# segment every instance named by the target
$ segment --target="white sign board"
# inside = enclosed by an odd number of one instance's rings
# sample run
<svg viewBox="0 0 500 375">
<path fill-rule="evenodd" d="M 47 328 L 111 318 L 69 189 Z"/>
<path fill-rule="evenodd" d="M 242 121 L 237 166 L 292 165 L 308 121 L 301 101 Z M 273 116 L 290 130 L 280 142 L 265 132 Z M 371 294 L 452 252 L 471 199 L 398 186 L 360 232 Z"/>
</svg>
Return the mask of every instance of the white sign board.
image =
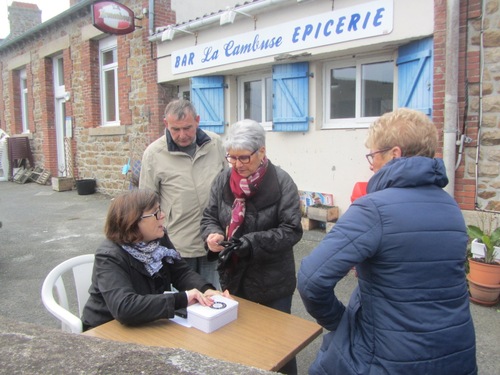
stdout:
<svg viewBox="0 0 500 375">
<path fill-rule="evenodd" d="M 391 33 L 393 28 L 393 0 L 381 0 L 316 15 L 246 33 L 240 34 L 211 42 L 175 51 L 172 54 L 172 73 L 177 74 L 258 58 L 275 55 L 354 40 L 387 34 Z"/>
</svg>

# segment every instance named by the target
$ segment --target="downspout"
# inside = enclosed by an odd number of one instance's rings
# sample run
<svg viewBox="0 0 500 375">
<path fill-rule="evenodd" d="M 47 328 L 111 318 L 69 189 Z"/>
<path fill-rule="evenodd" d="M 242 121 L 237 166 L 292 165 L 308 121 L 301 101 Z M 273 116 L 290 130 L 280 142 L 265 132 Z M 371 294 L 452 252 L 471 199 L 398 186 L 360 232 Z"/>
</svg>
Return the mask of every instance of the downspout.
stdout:
<svg viewBox="0 0 500 375">
<path fill-rule="evenodd" d="M 155 31 L 154 28 L 155 19 L 154 21 L 155 15 L 155 0 L 149 0 L 148 19 L 149 36 L 153 35 Z"/>
<path fill-rule="evenodd" d="M 482 5 L 481 12 L 481 18 L 480 41 L 480 63 L 479 86 L 479 106 L 478 110 L 479 114 L 478 119 L 478 127 L 477 142 L 475 160 L 475 208 L 479 209 L 478 195 L 479 177 L 479 167 L 480 153 L 482 128 L 483 112 L 483 94 L 484 72 L 484 43 L 485 17 L 484 17 L 486 10 L 486 1 L 481 1 Z"/>
<path fill-rule="evenodd" d="M 453 197 L 455 189 L 455 166 L 458 122 L 458 68 L 459 46 L 459 0 L 450 0 L 446 2 L 446 43 L 445 76 L 445 93 L 444 116 L 443 153 L 443 160 L 445 165 L 449 183 L 444 189 Z"/>
</svg>

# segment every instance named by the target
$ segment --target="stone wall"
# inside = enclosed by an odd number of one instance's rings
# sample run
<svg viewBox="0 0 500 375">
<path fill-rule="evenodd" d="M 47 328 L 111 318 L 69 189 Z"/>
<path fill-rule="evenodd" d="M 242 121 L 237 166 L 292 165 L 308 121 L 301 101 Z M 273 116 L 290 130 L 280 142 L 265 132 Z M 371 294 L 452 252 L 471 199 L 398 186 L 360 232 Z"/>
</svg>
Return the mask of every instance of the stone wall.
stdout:
<svg viewBox="0 0 500 375">
<path fill-rule="evenodd" d="M 468 51 L 478 51 L 479 59 L 475 61 L 470 61 L 479 71 L 479 80 L 470 84 L 469 95 L 466 99 L 469 115 L 477 116 L 479 128 L 469 128 L 466 134 L 472 141 L 465 146 L 465 176 L 475 181 L 477 191 L 476 208 L 482 210 L 500 212 L 500 12 L 498 0 L 485 0 L 483 9 L 481 9 L 481 16 L 469 20 L 468 27 Z"/>
</svg>

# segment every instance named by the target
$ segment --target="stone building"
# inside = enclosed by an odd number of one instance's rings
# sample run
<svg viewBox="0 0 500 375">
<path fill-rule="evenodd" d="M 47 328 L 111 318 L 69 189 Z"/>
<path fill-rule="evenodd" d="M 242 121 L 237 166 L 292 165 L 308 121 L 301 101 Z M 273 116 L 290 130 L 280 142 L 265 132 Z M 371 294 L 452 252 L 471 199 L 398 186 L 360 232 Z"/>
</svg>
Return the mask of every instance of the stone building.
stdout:
<svg viewBox="0 0 500 375">
<path fill-rule="evenodd" d="M 0 91 L 3 99 L 0 104 L 1 126 L 10 136 L 24 136 L 29 138 L 37 165 L 49 170 L 52 176 L 73 176 L 78 179 L 85 178 L 96 178 L 99 191 L 113 195 L 129 186 L 121 169 L 131 159 L 140 160 L 143 150 L 151 139 L 157 137 L 162 128 L 162 111 L 173 94 L 156 82 L 156 68 L 153 45 L 148 42 L 150 29 L 174 22 L 175 14 L 170 10 L 170 0 L 155 0 L 155 15 L 143 15 L 143 9 L 148 9 L 149 1 L 127 1 L 122 3 L 129 6 L 136 16 L 136 30 L 126 35 L 108 35 L 92 25 L 91 4 L 96 1 L 72 1 L 70 8 L 54 18 L 30 28 L 20 35 L 7 38 L 0 46 L 0 58 L 2 62 L 2 74 L 0 78 Z M 14 17 L 23 17 L 24 4 L 15 1 L 10 8 L 11 25 L 24 23 Z"/>
<path fill-rule="evenodd" d="M 267 147 L 270 158 L 289 172 L 301 190 L 332 194 L 342 213 L 348 207 L 354 182 L 368 180 L 371 174 L 366 163 L 364 143 L 370 122 L 384 111 L 403 106 L 418 108 L 431 116 L 440 133 L 440 155 L 444 159 L 450 179 L 449 191 L 465 212 L 479 209 L 498 213 L 500 209 L 500 14 L 497 0 L 464 0 L 408 2 L 404 0 L 351 1 L 343 0 L 284 0 L 222 1 L 213 9 L 188 7 L 182 2 L 182 16 L 171 6 L 180 0 L 121 0 L 137 16 L 135 31 L 125 35 L 109 35 L 92 26 L 91 0 L 73 1 L 69 10 L 0 44 L 1 75 L 0 80 L 0 127 L 10 135 L 29 137 L 37 165 L 49 170 L 53 176 L 71 175 L 77 178 L 96 178 L 99 191 L 112 195 L 128 187 L 127 175 L 122 174 L 124 165 L 137 166 L 145 146 L 163 134 L 162 114 L 164 107 L 173 97 L 186 96 L 197 102 L 203 124 L 224 136 L 228 125 L 249 115 L 259 119 L 267 129 Z M 281 83 L 279 76 L 298 73 L 305 77 L 293 97 L 302 102 L 294 108 L 303 112 L 300 121 L 278 112 L 285 100 L 276 90 Z M 352 88 L 367 89 L 367 96 L 336 97 L 335 91 L 344 72 L 353 73 Z M 218 87 L 212 99 L 218 103 L 217 111 L 207 111 L 197 95 L 207 84 Z M 239 60 L 224 60 L 209 48 L 230 41 L 242 49 L 224 52 Z M 262 39 L 259 53 L 252 54 L 242 40 L 270 35 L 265 50 Z M 377 10 L 384 9 L 386 29 L 377 29 L 378 23 L 372 17 Z M 189 59 L 204 49 L 206 64 Z M 368 75 L 364 82 L 361 75 L 365 68 Z M 342 35 L 343 25 L 352 29 Z M 329 33 L 336 35 L 337 39 L 324 37 Z M 353 22 L 363 15 L 363 22 Z M 280 49 L 273 53 L 280 39 Z M 329 28 L 330 21 L 338 26 Z"/>
</svg>

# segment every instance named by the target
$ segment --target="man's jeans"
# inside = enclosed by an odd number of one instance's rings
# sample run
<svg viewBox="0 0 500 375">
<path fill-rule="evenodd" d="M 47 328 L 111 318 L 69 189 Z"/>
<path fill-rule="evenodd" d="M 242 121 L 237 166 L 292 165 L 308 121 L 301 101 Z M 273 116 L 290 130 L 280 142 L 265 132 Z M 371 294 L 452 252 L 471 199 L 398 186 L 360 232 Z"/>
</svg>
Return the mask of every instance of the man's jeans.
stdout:
<svg viewBox="0 0 500 375">
<path fill-rule="evenodd" d="M 217 261 L 208 262 L 206 255 L 202 257 L 188 258 L 183 258 L 189 265 L 189 266 L 203 277 L 210 283 L 218 290 L 221 289 L 218 272 L 216 268 L 217 268 Z"/>
</svg>

